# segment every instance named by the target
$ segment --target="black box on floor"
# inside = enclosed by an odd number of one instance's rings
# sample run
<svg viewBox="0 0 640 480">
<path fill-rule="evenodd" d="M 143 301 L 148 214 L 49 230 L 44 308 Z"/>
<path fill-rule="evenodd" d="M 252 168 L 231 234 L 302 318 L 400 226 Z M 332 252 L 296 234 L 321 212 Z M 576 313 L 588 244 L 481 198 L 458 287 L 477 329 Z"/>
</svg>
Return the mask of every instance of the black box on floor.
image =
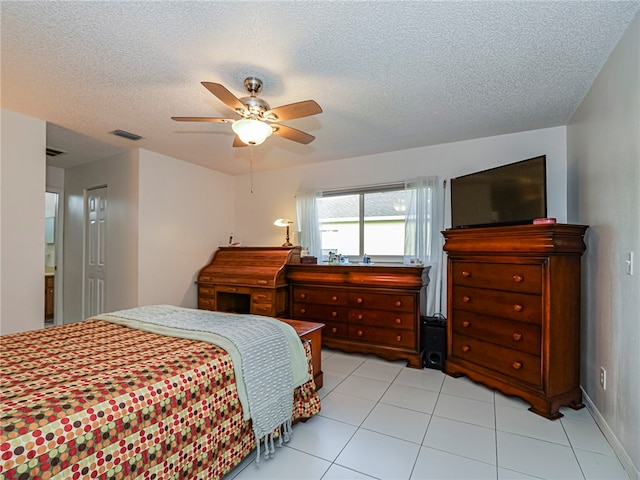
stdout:
<svg viewBox="0 0 640 480">
<path fill-rule="evenodd" d="M 446 319 L 442 317 L 433 317 L 421 316 L 421 336 L 423 351 L 423 365 L 428 368 L 443 370 L 445 365 L 447 345 L 447 338 Z"/>
</svg>

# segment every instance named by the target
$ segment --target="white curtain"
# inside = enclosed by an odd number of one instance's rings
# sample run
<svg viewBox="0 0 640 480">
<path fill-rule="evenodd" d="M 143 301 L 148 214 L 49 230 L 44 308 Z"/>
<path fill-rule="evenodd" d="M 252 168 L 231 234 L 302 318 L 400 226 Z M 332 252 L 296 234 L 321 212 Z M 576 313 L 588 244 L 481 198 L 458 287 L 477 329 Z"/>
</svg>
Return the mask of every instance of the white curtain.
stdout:
<svg viewBox="0 0 640 480">
<path fill-rule="evenodd" d="M 317 198 L 322 195 L 320 191 L 299 191 L 296 196 L 297 223 L 300 234 L 300 245 L 304 248 L 308 249 L 309 254 L 317 257 L 319 263 L 322 261 L 322 250 L 319 218 L 317 204 Z"/>
<path fill-rule="evenodd" d="M 425 293 L 426 298 L 421 298 L 421 315 L 433 316 L 437 313 L 442 313 L 440 299 L 441 287 L 442 238 L 441 231 L 443 227 L 443 189 L 441 181 L 437 176 L 409 180 L 405 181 L 405 200 L 406 206 L 405 231 L 405 263 L 410 264 L 413 259 L 417 259 L 424 264 L 429 283 Z"/>
</svg>

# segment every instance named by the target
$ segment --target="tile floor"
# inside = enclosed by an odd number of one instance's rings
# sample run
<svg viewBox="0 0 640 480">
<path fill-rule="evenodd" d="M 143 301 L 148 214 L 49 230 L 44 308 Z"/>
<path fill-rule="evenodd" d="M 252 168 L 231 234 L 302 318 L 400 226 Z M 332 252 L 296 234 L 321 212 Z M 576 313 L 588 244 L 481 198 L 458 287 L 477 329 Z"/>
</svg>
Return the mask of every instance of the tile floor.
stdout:
<svg viewBox="0 0 640 480">
<path fill-rule="evenodd" d="M 577 411 L 563 408 L 564 417 L 553 422 L 527 411 L 528 404 L 516 398 L 508 397 L 476 384 L 463 377 L 455 379 L 433 369 L 416 370 L 404 367 L 405 362 L 388 362 L 373 356 L 350 354 L 323 349 L 324 387 L 319 391 L 323 404 L 320 414 L 303 424 L 297 424 L 290 442 L 277 450 L 272 460 L 262 460 L 257 466 L 254 453 L 237 466 L 224 480 L 273 479 L 309 480 L 434 479 L 607 479 L 629 479 L 610 446 L 586 408 Z"/>
</svg>

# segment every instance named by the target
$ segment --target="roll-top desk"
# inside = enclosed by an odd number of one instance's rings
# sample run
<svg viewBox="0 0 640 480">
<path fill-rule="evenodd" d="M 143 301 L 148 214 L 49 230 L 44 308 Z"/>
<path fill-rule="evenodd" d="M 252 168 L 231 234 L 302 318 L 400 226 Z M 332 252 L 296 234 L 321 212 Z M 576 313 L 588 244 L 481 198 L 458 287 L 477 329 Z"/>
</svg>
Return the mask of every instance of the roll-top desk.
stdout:
<svg viewBox="0 0 640 480">
<path fill-rule="evenodd" d="M 406 359 L 411 367 L 422 368 L 420 333 L 420 292 L 424 286 L 423 267 L 397 266 L 318 265 L 288 264 L 287 277 L 291 287 L 291 300 L 290 317 L 297 319 L 324 323 L 323 345 L 349 352 L 372 353 L 389 360 Z"/>
<path fill-rule="evenodd" d="M 443 249 L 448 252 L 448 340 L 445 373 L 454 376 L 465 375 L 505 394 L 518 396 L 531 404 L 531 411 L 551 419 L 561 417 L 560 406 L 567 406 L 577 409 L 583 407 L 580 386 L 580 313 L 581 256 L 585 249 L 583 237 L 587 227 L 579 225 L 554 224 L 448 230 L 443 232 L 446 241 Z"/>
<path fill-rule="evenodd" d="M 286 265 L 300 262 L 300 246 L 294 247 L 220 247 L 214 254 L 210 263 L 201 269 L 198 275 L 198 308 L 237 313 L 247 313 L 277 317 L 287 317 L 289 305 L 289 287 L 286 276 Z"/>
</svg>

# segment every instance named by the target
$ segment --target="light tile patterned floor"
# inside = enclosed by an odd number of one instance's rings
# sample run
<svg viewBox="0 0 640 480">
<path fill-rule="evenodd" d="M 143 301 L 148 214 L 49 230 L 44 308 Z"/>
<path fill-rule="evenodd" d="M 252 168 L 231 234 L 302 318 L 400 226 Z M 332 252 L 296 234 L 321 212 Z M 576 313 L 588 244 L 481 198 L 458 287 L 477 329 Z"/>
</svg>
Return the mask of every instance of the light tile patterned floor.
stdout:
<svg viewBox="0 0 640 480">
<path fill-rule="evenodd" d="M 455 379 L 433 369 L 416 370 L 403 367 L 406 362 L 388 362 L 373 356 L 352 354 L 323 349 L 324 386 L 320 391 L 322 410 L 318 416 L 295 426 L 291 441 L 284 447 L 276 450 L 275 458 L 255 464 L 253 454 L 226 476 L 225 480 L 271 479 L 314 480 L 360 480 L 477 479 L 505 480 L 510 479 L 558 479 L 609 480 L 629 478 L 610 446 L 586 408 L 578 411 L 563 408 L 564 417 L 552 422 L 528 411 L 528 404 L 516 398 L 504 396 L 463 377 Z"/>
</svg>

